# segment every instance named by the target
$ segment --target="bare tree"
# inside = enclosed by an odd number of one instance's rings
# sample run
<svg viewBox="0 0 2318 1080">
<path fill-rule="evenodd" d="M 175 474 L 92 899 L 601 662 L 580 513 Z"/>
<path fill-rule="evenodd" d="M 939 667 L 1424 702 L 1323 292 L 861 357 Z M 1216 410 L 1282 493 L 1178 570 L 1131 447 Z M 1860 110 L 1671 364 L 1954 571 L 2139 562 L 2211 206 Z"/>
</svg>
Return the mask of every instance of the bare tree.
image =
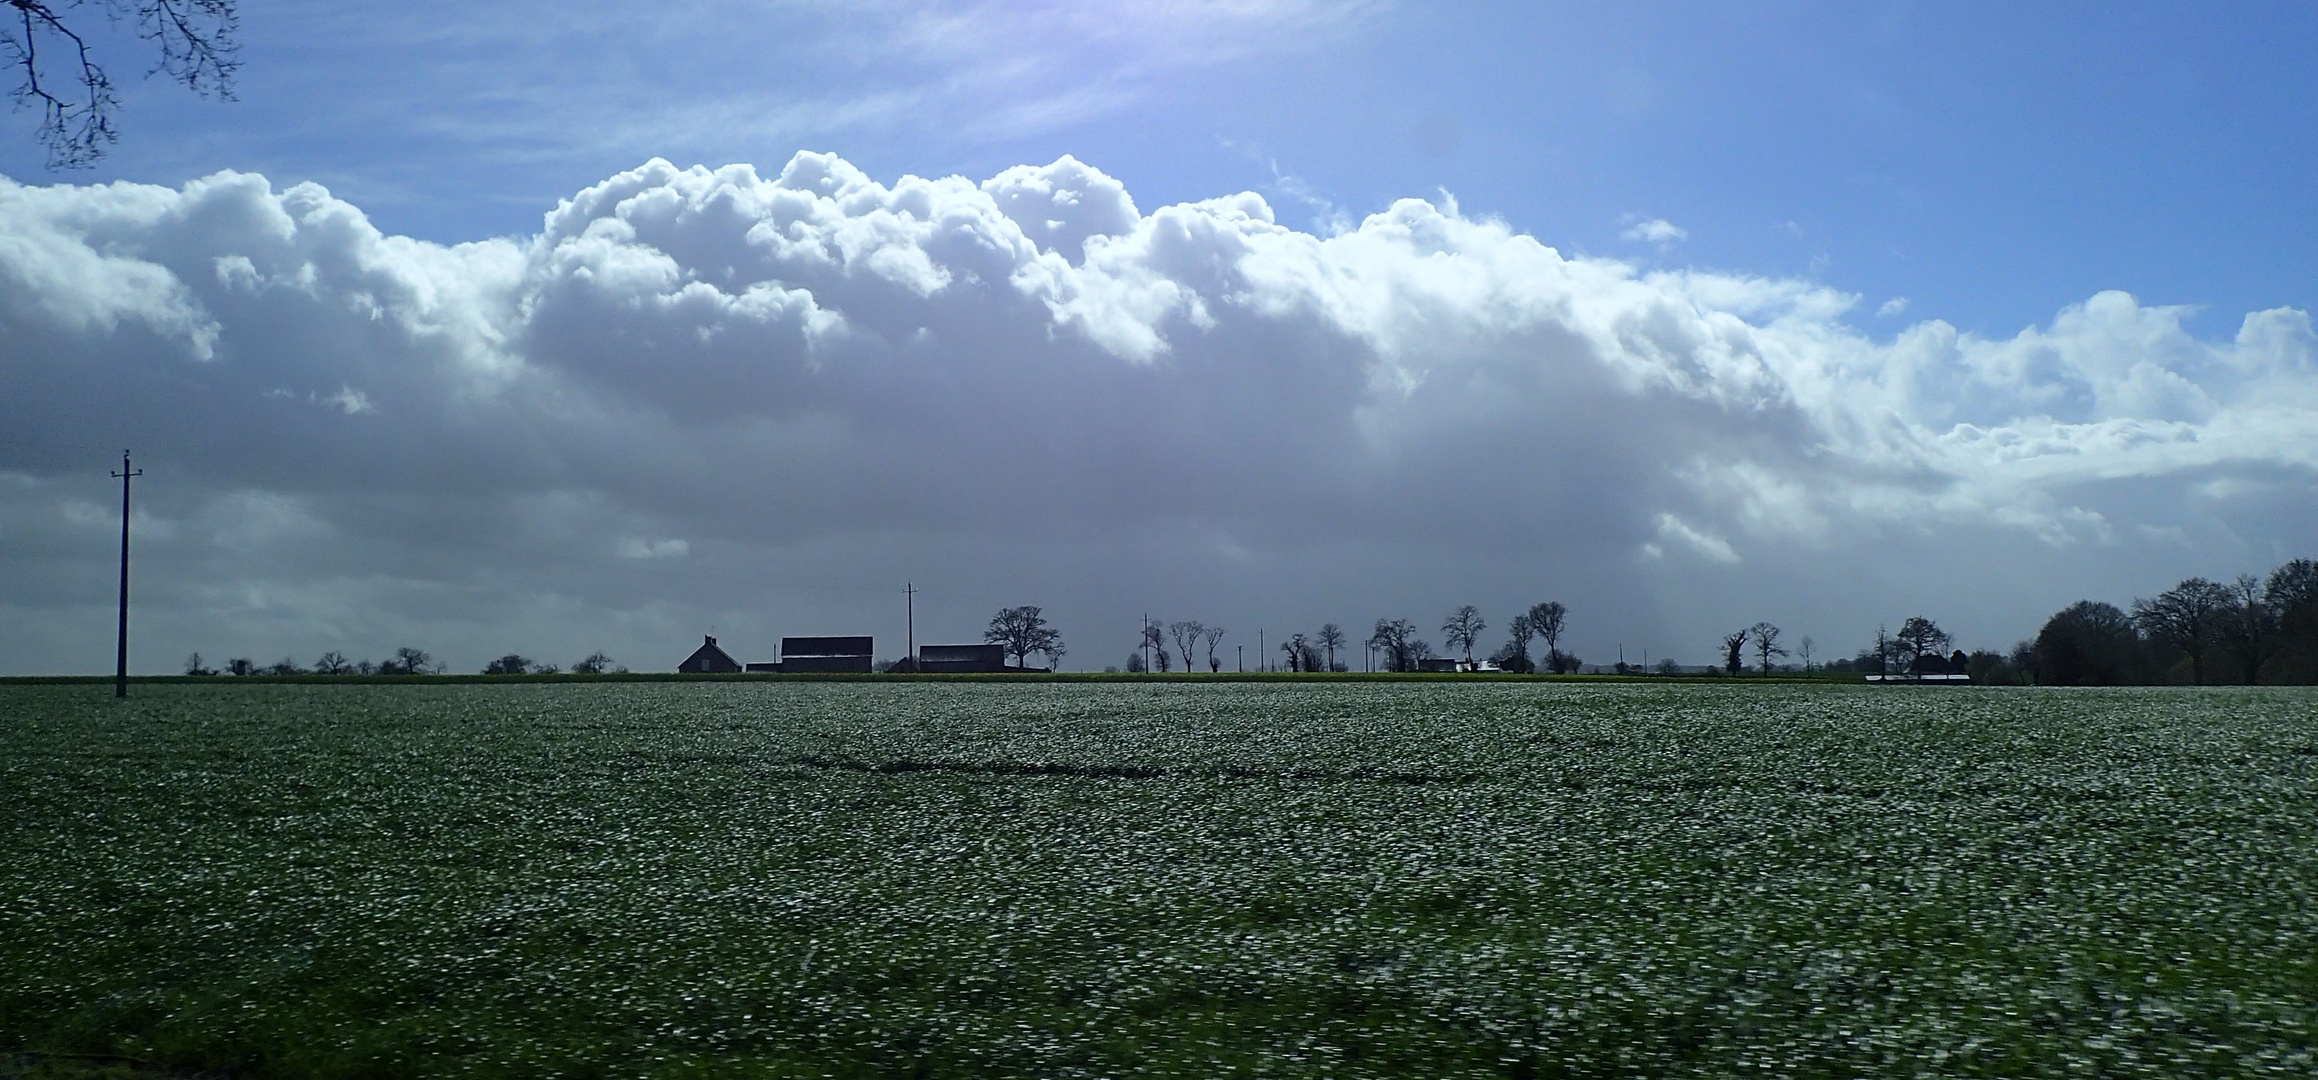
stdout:
<svg viewBox="0 0 2318 1080">
<path fill-rule="evenodd" d="M 1807 674 L 1812 671 L 1812 657 L 1814 646 L 1813 639 L 1807 635 L 1800 640 L 1797 652 Z"/>
<path fill-rule="evenodd" d="M 1194 671 L 1194 657 L 1198 654 L 1200 642 L 1205 635 L 1205 627 L 1200 621 L 1174 621 L 1166 627 L 1176 643 L 1178 653 L 1183 659 L 1186 672 Z"/>
<path fill-rule="evenodd" d="M 1734 676 L 1740 673 L 1743 667 L 1743 650 L 1750 631 L 1740 630 L 1727 635 L 1723 640 L 1726 673 Z"/>
<path fill-rule="evenodd" d="M 2260 670 L 2270 648 L 2277 622 L 2276 613 L 2269 609 L 2261 579 L 2251 574 L 2240 574 L 2231 585 L 2232 604 L 2226 619 L 2225 637 L 2241 663 L 2244 681 L 2251 685 L 2260 681 Z"/>
<path fill-rule="evenodd" d="M 1337 670 L 1336 655 L 1347 645 L 1347 638 L 1340 626 L 1332 622 L 1323 625 L 1314 639 L 1315 644 L 1325 651 L 1325 665 L 1324 670 L 1332 672 Z"/>
<path fill-rule="evenodd" d="M 1547 601 L 1532 606 L 1527 612 L 1531 628 L 1547 647 L 1548 670 L 1559 675 L 1564 665 L 1558 644 L 1566 628 L 1567 607 L 1558 601 Z"/>
<path fill-rule="evenodd" d="M 529 673 L 534 663 L 530 659 L 514 653 L 510 653 L 488 663 L 482 674 L 489 675 L 523 675 Z"/>
<path fill-rule="evenodd" d="M 600 650 L 590 654 L 580 661 L 573 664 L 571 670 L 573 674 L 594 675 L 605 673 L 613 664 L 613 659 Z"/>
<path fill-rule="evenodd" d="M 347 674 L 353 669 L 350 661 L 341 653 L 335 650 L 329 650 L 318 657 L 313 669 L 316 674 L 333 676 Z"/>
<path fill-rule="evenodd" d="M 1413 671 L 1421 654 L 1430 654 L 1429 645 L 1416 638 L 1414 624 L 1405 619 L 1390 620 L 1379 618 L 1368 643 L 1384 652 L 1388 670 L 1398 672 Z"/>
<path fill-rule="evenodd" d="M 36 136 L 47 149 L 51 168 L 84 167 L 98 161 L 119 135 L 113 119 L 120 104 L 113 82 L 95 56 L 89 21 L 78 17 L 84 12 L 96 15 L 109 27 L 133 22 L 137 36 L 157 48 L 160 57 L 147 74 L 163 74 L 201 96 L 231 100 L 233 78 L 238 68 L 238 17 L 236 0 L 4 0 L 14 11 L 14 19 L 0 19 L 0 51 L 17 71 L 17 84 L 10 95 L 21 105 L 37 105 L 42 114 Z"/>
<path fill-rule="evenodd" d="M 187 658 L 184 665 L 184 673 L 189 676 L 213 676 L 217 674 L 216 670 L 206 667 L 202 656 L 197 652 L 193 652 Z"/>
<path fill-rule="evenodd" d="M 1441 627 L 1447 647 L 1461 651 L 1464 659 L 1469 662 L 1472 658 L 1471 652 L 1481 633 L 1487 628 L 1476 606 L 1463 604 L 1447 617 Z"/>
<path fill-rule="evenodd" d="M 1164 674 L 1171 669 L 1171 659 L 1164 645 L 1164 632 L 1161 625 L 1154 623 L 1147 623 L 1142 632 L 1142 644 L 1152 655 L 1148 666 Z"/>
<path fill-rule="evenodd" d="M 427 674 L 435 671 L 435 660 L 429 652 L 405 645 L 396 649 L 392 659 L 381 663 L 378 668 L 378 674 L 399 674 L 408 675 Z"/>
<path fill-rule="evenodd" d="M 2222 632 L 2232 598 L 2229 589 L 2202 577 L 2192 577 L 2152 600 L 2136 599 L 2133 603 L 2133 619 L 2147 637 L 2179 648 L 2191 662 L 2194 682 L 2202 685 L 2205 681 L 2205 659 Z"/>
<path fill-rule="evenodd" d="M 1526 672 L 1532 669 L 1528 654 L 1532 639 L 1536 636 L 1536 630 L 1528 613 L 1523 612 L 1515 615 L 1508 624 L 1509 640 L 1502 652 L 1503 659 L 1510 670 Z"/>
<path fill-rule="evenodd" d="M 1761 673 L 1768 676 L 1771 672 L 1771 660 L 1773 656 L 1785 657 L 1789 652 L 1777 642 L 1782 631 L 1776 626 L 1765 621 L 1756 623 L 1750 630 L 1753 636 Z"/>
<path fill-rule="evenodd" d="M 1298 632 L 1281 642 L 1278 647 L 1287 657 L 1291 673 L 1308 670 L 1305 664 L 1306 654 L 1310 652 L 1308 639 L 1303 633 Z"/>
<path fill-rule="evenodd" d="M 1931 620 L 1922 616 L 1912 616 L 1906 620 L 1893 638 L 1906 658 L 1905 670 L 1912 673 L 1918 669 L 1920 661 L 1925 655 L 1944 653 L 1952 642 L 1952 637 Z"/>
<path fill-rule="evenodd" d="M 1005 654 L 1016 657 L 1017 667 L 1026 664 L 1027 655 L 1033 652 L 1051 653 L 1052 648 L 1061 644 L 1059 633 L 1050 628 L 1042 616 L 1040 607 L 1027 605 L 1003 609 L 994 616 L 985 632 L 984 642 L 1000 644 Z"/>
<path fill-rule="evenodd" d="M 1206 629 L 1205 644 L 1205 651 L 1211 673 L 1220 673 L 1220 662 L 1216 655 L 1216 649 L 1219 642 L 1225 635 L 1227 631 L 1222 626 L 1211 626 Z M 1187 667 L 1189 662 L 1187 657 Z"/>
</svg>

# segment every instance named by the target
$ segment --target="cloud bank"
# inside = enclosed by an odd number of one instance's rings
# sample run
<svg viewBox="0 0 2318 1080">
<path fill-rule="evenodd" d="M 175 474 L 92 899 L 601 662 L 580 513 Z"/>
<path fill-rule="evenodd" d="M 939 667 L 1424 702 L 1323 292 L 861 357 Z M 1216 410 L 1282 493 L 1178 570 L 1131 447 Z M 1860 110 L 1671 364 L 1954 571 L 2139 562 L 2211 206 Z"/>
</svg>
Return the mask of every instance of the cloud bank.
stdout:
<svg viewBox="0 0 2318 1080">
<path fill-rule="evenodd" d="M 1704 661 L 1714 632 L 1767 617 L 1839 644 L 1919 608 L 2000 645 L 2078 594 L 2120 596 L 2303 553 L 2318 462 L 2318 340 L 2302 310 L 2255 311 L 2218 342 L 2190 332 L 2191 311 L 2103 292 L 2009 338 L 1980 338 L 1933 319 L 1880 339 L 1850 326 L 1860 298 L 1808 282 L 1580 259 L 1451 205 L 1405 199 L 1330 237 L 1284 227 L 1253 193 L 1143 210 L 1118 180 L 1071 158 L 990 177 L 877 181 L 832 154 L 798 153 L 775 174 L 646 163 L 563 200 L 535 235 L 445 246 L 384 234 L 323 188 L 225 172 L 182 187 L 0 185 L 0 579 L 0 668 L 99 669 L 109 628 L 107 456 L 137 446 L 149 468 L 140 666 L 167 670 L 185 650 L 308 657 L 326 647 L 374 655 L 416 639 L 466 668 L 497 652 L 628 651 L 637 667 L 669 667 L 708 626 L 768 652 L 773 634 L 901 627 L 885 594 L 912 578 L 935 592 L 922 637 L 972 637 L 996 603 L 1046 603 L 1091 667 L 1127 650 L 1140 613 L 1292 630 L 1478 604 L 1499 615 L 1548 595 L 1570 600 L 1588 660 L 1620 647 Z"/>
</svg>

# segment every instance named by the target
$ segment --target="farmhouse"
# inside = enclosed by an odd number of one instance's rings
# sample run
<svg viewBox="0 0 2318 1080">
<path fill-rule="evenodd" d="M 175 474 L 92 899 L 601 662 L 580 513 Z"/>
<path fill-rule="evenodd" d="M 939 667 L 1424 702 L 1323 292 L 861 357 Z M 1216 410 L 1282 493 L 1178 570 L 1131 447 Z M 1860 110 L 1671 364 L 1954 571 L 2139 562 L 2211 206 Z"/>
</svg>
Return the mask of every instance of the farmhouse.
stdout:
<svg viewBox="0 0 2318 1080">
<path fill-rule="evenodd" d="M 779 670 L 783 673 L 869 673 L 873 670 L 873 636 L 835 636 L 831 637 L 783 637 L 781 649 L 782 655 Z"/>
<path fill-rule="evenodd" d="M 720 648 L 714 636 L 704 636 L 704 643 L 676 668 L 679 673 L 695 674 L 716 673 L 740 673 L 743 667 Z"/>
<path fill-rule="evenodd" d="M 998 673 L 1006 671 L 1004 647 L 997 644 L 961 644 L 957 645 L 926 645 L 920 647 L 916 671 L 932 673 Z"/>
</svg>

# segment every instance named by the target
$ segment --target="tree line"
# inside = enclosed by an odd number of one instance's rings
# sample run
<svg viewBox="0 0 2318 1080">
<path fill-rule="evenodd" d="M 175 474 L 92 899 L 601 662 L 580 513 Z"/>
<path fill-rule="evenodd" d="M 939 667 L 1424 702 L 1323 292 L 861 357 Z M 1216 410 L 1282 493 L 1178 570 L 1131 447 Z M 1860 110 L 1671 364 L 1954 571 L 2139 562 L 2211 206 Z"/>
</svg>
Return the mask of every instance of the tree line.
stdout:
<svg viewBox="0 0 2318 1080">
<path fill-rule="evenodd" d="M 407 646 L 398 648 L 385 661 L 352 661 L 336 649 L 321 654 L 311 666 L 300 665 L 292 656 L 270 665 L 260 665 L 247 658 L 231 658 L 220 668 L 211 668 L 197 651 L 187 656 L 183 672 L 190 676 L 318 675 L 327 676 L 421 675 L 443 674 L 447 666 L 426 650 Z M 486 675 L 549 675 L 566 673 L 558 664 L 538 662 L 514 652 L 490 661 L 480 673 Z M 591 675 L 629 671 L 599 650 L 570 665 L 570 674 Z"/>
<path fill-rule="evenodd" d="M 2126 610 L 2101 601 L 2082 600 L 2049 617 L 2034 639 L 2014 648 L 2020 666 L 2035 682 L 2048 685 L 2237 684 L 2318 684 L 2318 562 L 2305 558 L 2288 561 L 2264 577 L 2247 574 L 2225 583 L 2195 576 L 2152 598 L 2136 598 Z"/>
<path fill-rule="evenodd" d="M 1463 605 L 1449 612 L 1439 629 L 1449 653 L 1441 654 L 1421 635 L 1418 625 L 1407 618 L 1378 618 L 1363 645 L 1368 651 L 1367 667 L 1390 672 L 1422 671 L 1425 661 L 1444 655 L 1473 664 L 1489 625 L 1475 605 Z M 1106 667 L 1106 671 L 1147 672 L 1196 671 L 1201 666 L 1217 674 L 1223 665 L 1218 649 L 1228 630 L 1196 620 L 1146 620 L 1123 667 Z M 1568 628 L 1568 607 L 1557 601 L 1543 601 L 1511 617 L 1506 641 L 1485 658 L 1499 670 L 1526 673 L 1541 670 L 1531 653 L 1534 644 L 1544 645 L 1544 670 L 1557 674 L 1578 671 L 1582 661 L 1560 647 Z M 1278 640 L 1279 666 L 1290 673 L 1349 672 L 1352 641 L 1341 625 L 1331 622 L 1310 633 L 1295 631 Z"/>
</svg>

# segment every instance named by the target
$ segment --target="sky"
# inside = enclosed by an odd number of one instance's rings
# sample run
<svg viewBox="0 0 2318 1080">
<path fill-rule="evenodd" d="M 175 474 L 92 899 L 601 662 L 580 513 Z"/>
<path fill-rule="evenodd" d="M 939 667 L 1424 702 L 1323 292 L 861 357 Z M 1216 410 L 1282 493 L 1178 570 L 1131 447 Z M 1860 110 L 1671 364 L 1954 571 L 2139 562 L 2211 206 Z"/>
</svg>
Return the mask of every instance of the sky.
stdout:
<svg viewBox="0 0 2318 1080">
<path fill-rule="evenodd" d="M 1224 663 L 1290 632 L 1408 617 L 1428 633 L 1458 604 L 1479 606 L 1493 647 L 1513 612 L 1546 598 L 1570 605 L 1570 648 L 1586 660 L 1711 660 L 1723 632 L 1769 620 L 1833 658 L 1912 614 L 1934 617 L 1968 648 L 2004 648 L 2080 597 L 2124 603 L 2194 574 L 2223 579 L 2315 553 L 2318 427 L 2313 129 L 2318 12 L 2296 4 L 1411 5 L 1365 0 L 907 4 L 796 2 L 684 5 L 246 3 L 237 100 L 205 100 L 153 79 L 128 36 L 101 42 L 123 88 L 122 140 L 95 169 L 51 171 L 21 110 L 0 137 L 0 673 L 102 672 L 111 658 L 120 450 L 139 455 L 133 670 L 176 671 L 187 653 L 270 661 L 424 647 L 460 671 L 510 651 L 564 664 L 598 648 L 638 670 L 667 670 L 712 632 L 744 659 L 771 659 L 783 634 L 870 633 L 899 654 L 905 581 L 916 583 L 919 641 L 974 640 L 998 606 L 1042 605 L 1084 670 L 1122 662 L 1145 615 L 1225 625 Z"/>
</svg>

